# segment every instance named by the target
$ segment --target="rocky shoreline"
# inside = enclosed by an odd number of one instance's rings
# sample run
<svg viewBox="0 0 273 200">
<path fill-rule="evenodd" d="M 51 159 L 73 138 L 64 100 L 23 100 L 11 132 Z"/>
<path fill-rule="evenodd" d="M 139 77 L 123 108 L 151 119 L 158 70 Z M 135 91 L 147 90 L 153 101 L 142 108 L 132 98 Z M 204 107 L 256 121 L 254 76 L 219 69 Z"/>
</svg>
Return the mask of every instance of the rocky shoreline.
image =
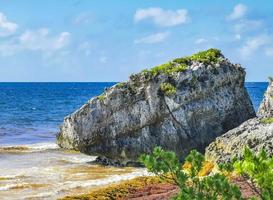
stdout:
<svg viewBox="0 0 273 200">
<path fill-rule="evenodd" d="M 240 158 L 245 147 L 257 152 L 263 149 L 272 157 L 273 151 L 273 82 L 271 78 L 263 101 L 256 116 L 253 106 L 244 86 L 245 72 L 241 65 L 231 63 L 217 50 L 211 49 L 204 52 L 200 52 L 190 57 L 176 59 L 170 62 L 132 76 L 128 82 L 117 84 L 105 91 L 102 95 L 93 98 L 72 114 L 65 118 L 57 138 L 58 145 L 63 148 L 79 150 L 84 153 L 98 156 L 94 162 L 107 166 L 112 165 L 120 167 L 135 165 L 140 154 L 145 153 L 150 153 L 155 146 L 160 146 L 167 150 L 174 151 L 182 161 L 191 149 L 195 149 L 205 153 L 206 160 L 212 163 L 227 163 L 235 156 Z M 137 183 L 129 181 L 81 196 L 68 196 L 63 199 L 94 199 L 94 197 L 105 197 L 105 199 L 144 199 L 148 200 L 155 199 L 169 199 L 179 191 L 173 184 L 160 182 L 156 179 L 146 177 L 136 179 Z M 231 181 L 239 187 L 244 197 L 250 197 L 257 196 L 256 191 L 250 186 L 248 182 L 240 177 L 232 177 Z"/>
</svg>

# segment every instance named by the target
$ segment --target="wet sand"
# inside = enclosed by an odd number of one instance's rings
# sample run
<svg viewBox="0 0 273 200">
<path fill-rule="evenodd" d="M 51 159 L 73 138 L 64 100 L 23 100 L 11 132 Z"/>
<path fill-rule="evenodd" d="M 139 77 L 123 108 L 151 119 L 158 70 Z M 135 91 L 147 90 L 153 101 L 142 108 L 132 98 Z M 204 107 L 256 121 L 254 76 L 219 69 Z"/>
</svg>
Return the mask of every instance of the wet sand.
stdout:
<svg viewBox="0 0 273 200">
<path fill-rule="evenodd" d="M 38 145 L 1 147 L 0 148 L 0 199 L 6 200 L 25 199 L 56 199 L 68 195 L 82 194 L 93 188 L 111 183 L 129 179 L 139 176 L 147 174 L 144 169 L 130 168 L 126 168 L 106 167 L 89 163 L 95 159 L 95 157 L 86 155 L 76 152 L 59 149 L 55 144 L 36 144 Z"/>
</svg>

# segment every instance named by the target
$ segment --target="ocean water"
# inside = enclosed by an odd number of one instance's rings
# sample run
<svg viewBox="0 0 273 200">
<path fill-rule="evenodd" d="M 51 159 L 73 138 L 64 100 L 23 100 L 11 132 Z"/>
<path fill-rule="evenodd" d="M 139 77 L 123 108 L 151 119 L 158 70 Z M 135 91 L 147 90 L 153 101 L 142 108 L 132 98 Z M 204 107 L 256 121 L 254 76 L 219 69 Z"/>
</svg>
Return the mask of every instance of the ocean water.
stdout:
<svg viewBox="0 0 273 200">
<path fill-rule="evenodd" d="M 44 142 L 53 142 L 59 126 L 65 116 L 73 112 L 92 97 L 103 92 L 104 88 L 111 86 L 116 83 L 0 83 L 0 144 L 30 144 Z M 246 86 L 256 111 L 262 99 L 268 83 L 264 82 L 263 83 L 247 82 Z"/>
<path fill-rule="evenodd" d="M 64 117 L 77 109 L 95 95 L 98 95 L 106 88 L 116 83 L 0 83 L 0 199 L 6 200 L 33 199 L 51 200 L 68 195 L 72 195 L 84 193 L 91 189 L 107 184 L 148 174 L 145 169 L 135 168 L 123 168 L 107 167 L 91 164 L 95 157 L 82 154 L 78 152 L 60 149 L 55 143 L 55 138 L 58 128 Z M 246 87 L 256 110 L 257 110 L 267 86 L 267 83 L 246 83 Z"/>
<path fill-rule="evenodd" d="M 71 113 L 80 107 L 92 97 L 98 95 L 103 92 L 104 88 L 111 86 L 116 83 L 0 83 L 0 144 L 30 144 L 44 142 L 52 142 L 55 140 L 55 136 L 59 126 L 65 116 Z"/>
</svg>

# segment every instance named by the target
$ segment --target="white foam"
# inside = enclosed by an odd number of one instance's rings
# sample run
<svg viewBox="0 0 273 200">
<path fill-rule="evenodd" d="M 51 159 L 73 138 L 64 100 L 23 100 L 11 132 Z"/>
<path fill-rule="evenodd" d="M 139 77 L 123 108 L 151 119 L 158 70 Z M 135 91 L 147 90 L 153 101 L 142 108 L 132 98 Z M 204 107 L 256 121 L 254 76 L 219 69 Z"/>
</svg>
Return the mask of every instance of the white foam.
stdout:
<svg viewBox="0 0 273 200">
<path fill-rule="evenodd" d="M 11 188 L 23 186 L 27 184 L 28 183 L 20 183 L 18 184 L 7 184 L 3 186 L 0 186 L 0 191 L 3 191 L 11 189 Z"/>
<path fill-rule="evenodd" d="M 30 144 L 14 145 L 4 145 L 0 146 L 0 148 L 4 149 L 5 148 L 14 148 L 14 150 L 18 150 L 16 148 L 20 149 L 21 148 L 26 148 L 21 150 L 22 152 L 37 151 L 51 150 L 55 149 L 59 149 L 60 147 L 55 143 L 37 143 L 35 144 Z M 10 152 L 10 149 L 9 150 Z"/>
<path fill-rule="evenodd" d="M 55 143 L 37 143 L 35 144 L 27 145 L 25 146 L 31 149 L 38 150 L 46 150 L 55 149 L 59 149 L 60 147 Z"/>
<path fill-rule="evenodd" d="M 142 176 L 148 176 L 153 175 L 150 173 L 146 171 L 148 170 L 144 169 L 139 169 L 135 171 L 127 174 L 121 175 L 113 175 L 103 179 L 92 180 L 88 181 L 69 181 L 65 182 L 62 189 L 64 190 L 71 189 L 79 187 L 91 187 L 105 185 L 113 183 L 131 179 Z"/>
<path fill-rule="evenodd" d="M 66 157 L 65 156 L 62 160 L 72 163 L 74 163 L 78 164 L 90 162 L 95 160 L 96 158 L 96 156 L 90 156 L 82 154 L 80 154 L 78 155 Z"/>
</svg>

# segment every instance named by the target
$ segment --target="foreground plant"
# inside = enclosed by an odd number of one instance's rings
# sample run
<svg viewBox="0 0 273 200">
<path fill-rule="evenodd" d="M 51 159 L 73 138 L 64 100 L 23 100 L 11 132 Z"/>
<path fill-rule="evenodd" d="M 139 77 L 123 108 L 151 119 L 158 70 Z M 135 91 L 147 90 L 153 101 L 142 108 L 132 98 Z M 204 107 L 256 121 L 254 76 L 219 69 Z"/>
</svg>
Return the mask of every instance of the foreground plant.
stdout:
<svg viewBox="0 0 273 200">
<path fill-rule="evenodd" d="M 180 189 L 179 194 L 173 199 L 180 200 L 212 200 L 223 199 L 227 200 L 238 199 L 243 199 L 240 191 L 237 186 L 231 184 L 225 176 L 219 173 L 209 176 L 204 177 L 200 177 L 199 175 L 204 165 L 205 161 L 204 156 L 198 152 L 194 150 L 190 152 L 190 153 L 186 158 L 182 168 L 180 163 L 177 157 L 174 152 L 165 151 L 160 147 L 156 147 L 153 151 L 151 155 L 141 155 L 140 160 L 150 172 L 152 172 L 164 179 L 173 181 Z"/>
<path fill-rule="evenodd" d="M 269 155 L 263 150 L 259 153 L 256 156 L 249 148 L 245 148 L 241 159 L 235 158 L 234 158 L 232 162 L 228 164 L 224 164 L 220 165 L 221 168 L 226 170 L 227 171 L 234 171 L 241 176 L 247 180 L 259 196 L 260 199 L 265 200 L 272 200 L 273 198 L 273 157 Z"/>
</svg>

